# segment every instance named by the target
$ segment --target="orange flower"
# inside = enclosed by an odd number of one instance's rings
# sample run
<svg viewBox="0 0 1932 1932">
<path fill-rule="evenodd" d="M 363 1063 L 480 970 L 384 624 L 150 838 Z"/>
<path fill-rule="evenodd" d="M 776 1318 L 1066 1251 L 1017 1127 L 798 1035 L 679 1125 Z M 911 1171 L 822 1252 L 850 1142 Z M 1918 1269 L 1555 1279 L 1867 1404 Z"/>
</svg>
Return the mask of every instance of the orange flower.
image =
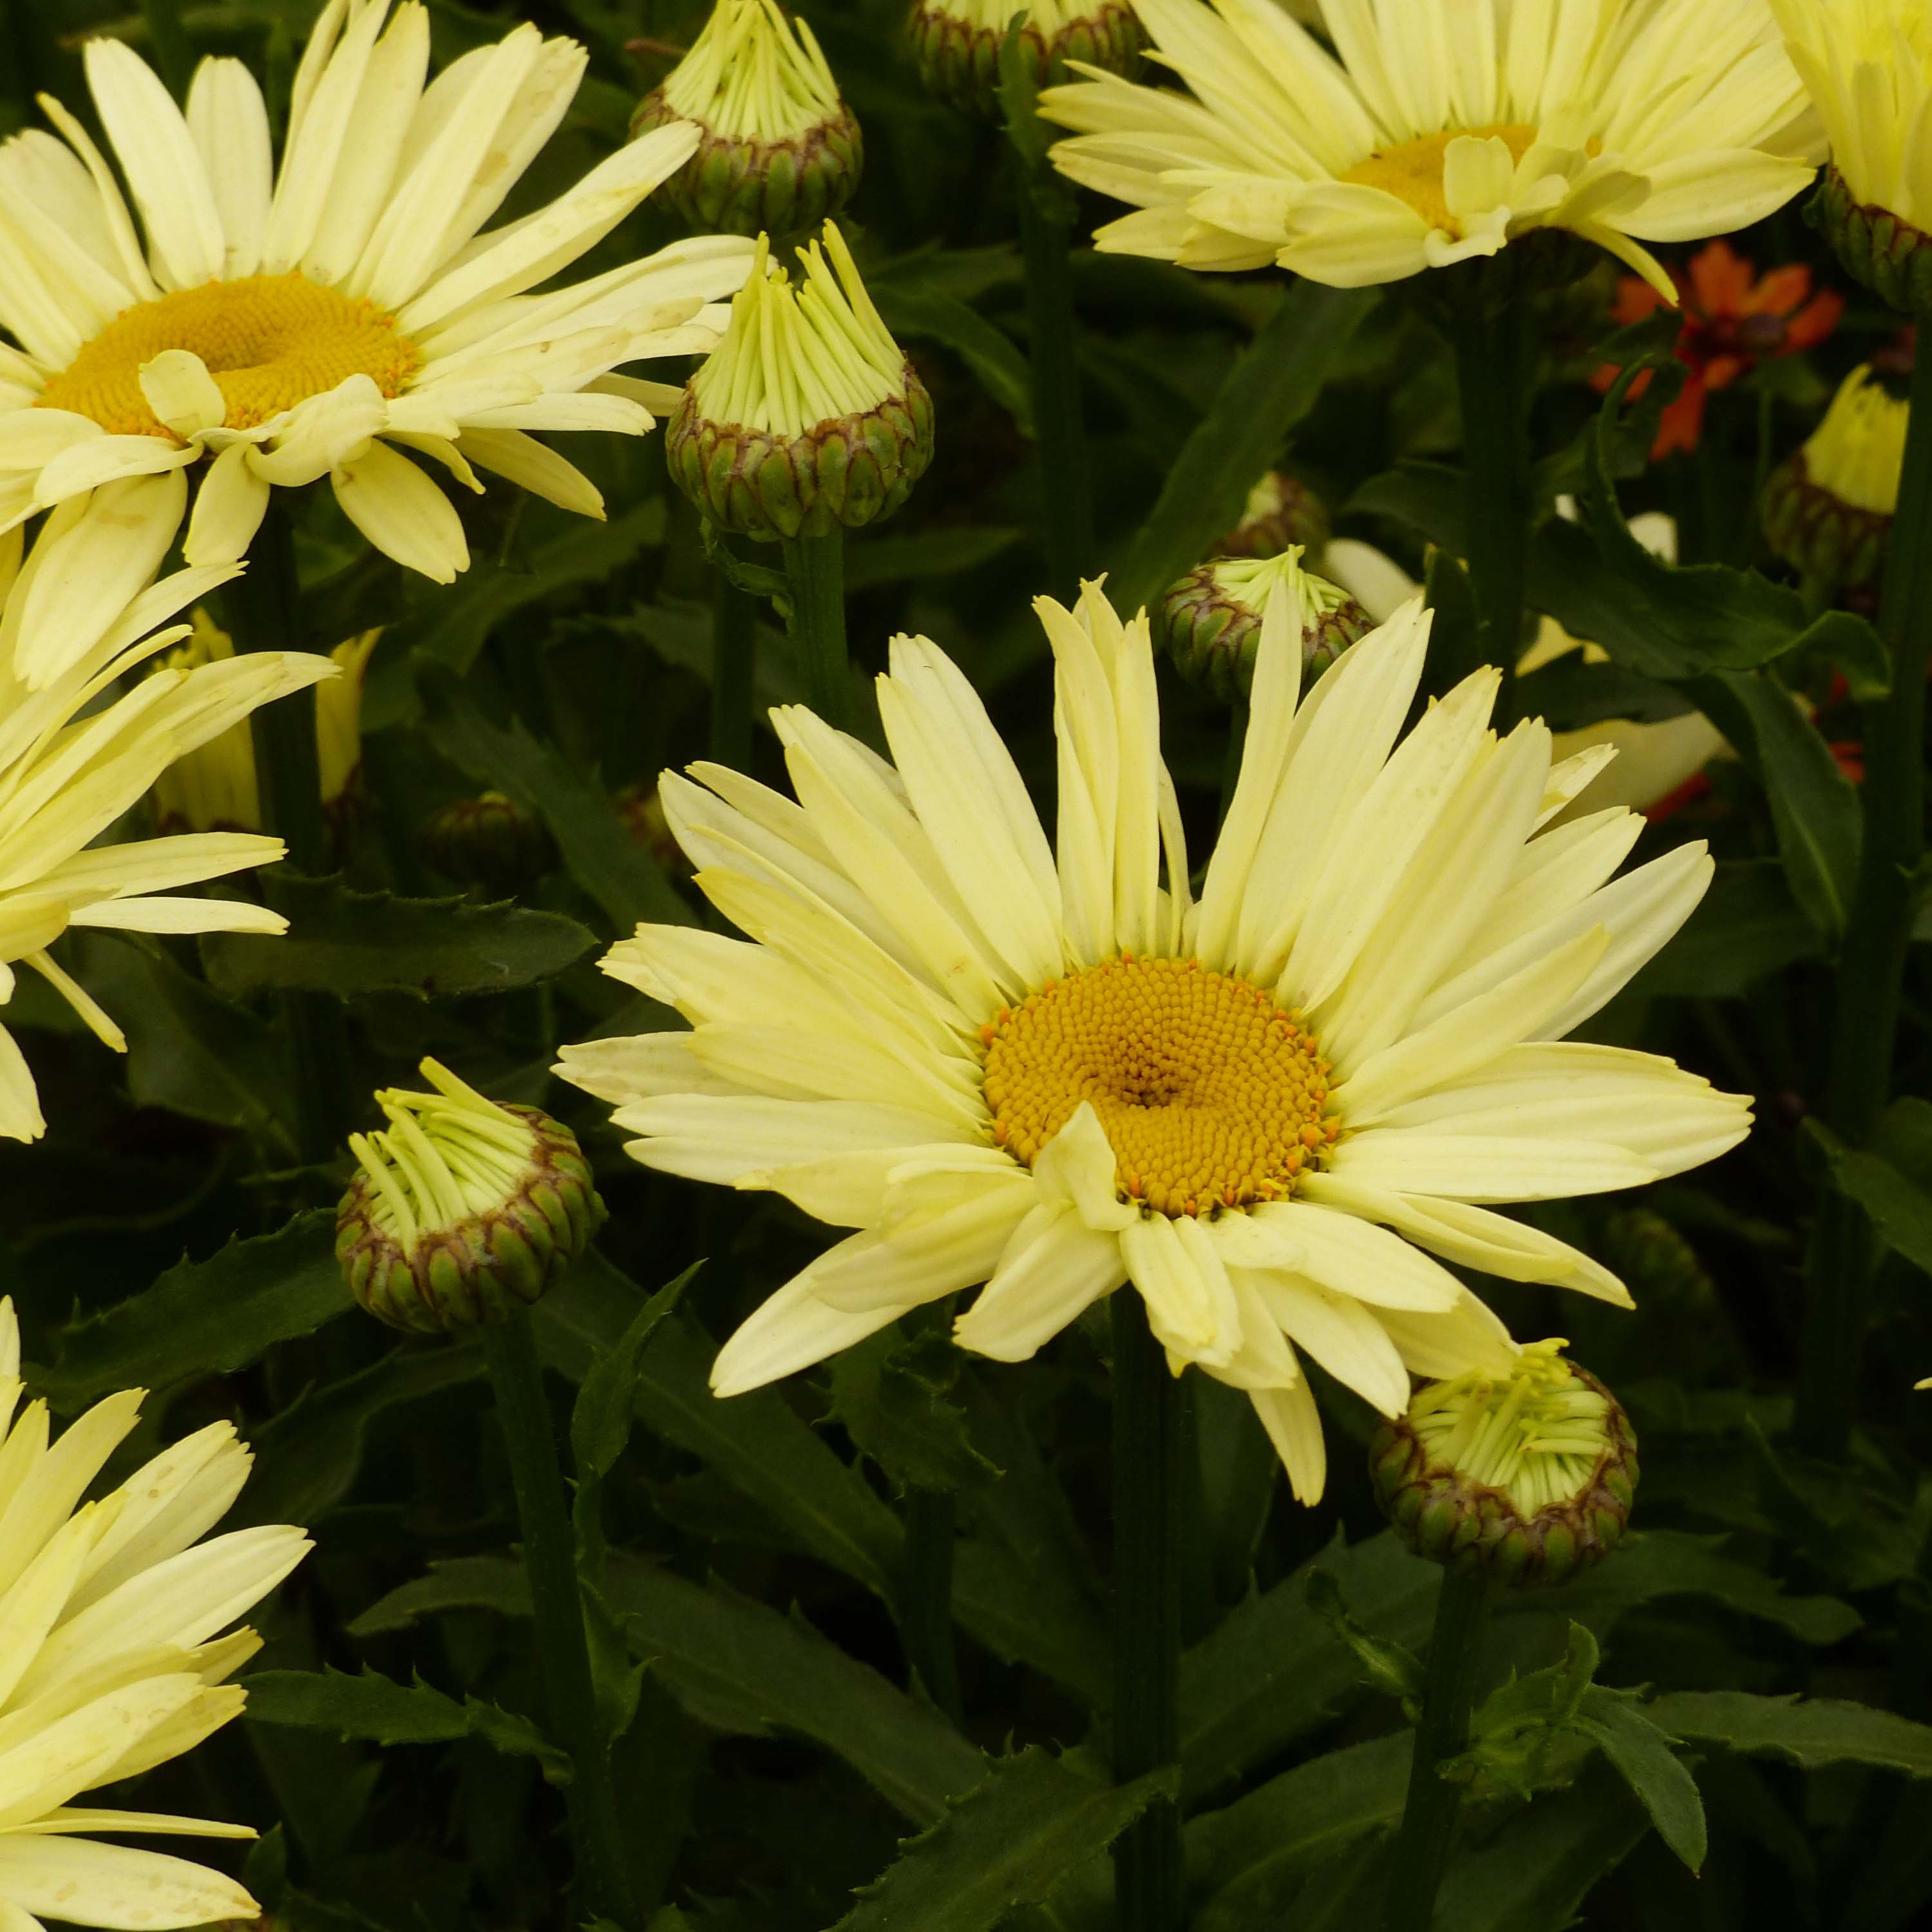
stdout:
<svg viewBox="0 0 1932 1932">
<path fill-rule="evenodd" d="M 1678 287 L 1683 322 L 1674 353 L 1689 372 L 1682 393 L 1664 412 L 1652 454 L 1654 460 L 1676 450 L 1694 450 L 1700 440 L 1708 392 L 1728 386 L 1762 361 L 1797 352 L 1822 341 L 1836 326 L 1844 308 L 1844 298 L 1829 290 L 1813 296 L 1810 270 L 1802 266 L 1785 266 L 1757 278 L 1751 265 L 1719 239 L 1691 258 L 1687 274 L 1672 272 Z M 1645 282 L 1630 276 L 1621 280 L 1612 317 L 1622 327 L 1641 320 L 1662 306 L 1662 298 Z M 1608 389 L 1618 372 L 1606 366 L 1592 379 L 1599 391 Z M 1647 371 L 1632 387 L 1631 396 L 1641 395 L 1649 380 Z"/>
</svg>

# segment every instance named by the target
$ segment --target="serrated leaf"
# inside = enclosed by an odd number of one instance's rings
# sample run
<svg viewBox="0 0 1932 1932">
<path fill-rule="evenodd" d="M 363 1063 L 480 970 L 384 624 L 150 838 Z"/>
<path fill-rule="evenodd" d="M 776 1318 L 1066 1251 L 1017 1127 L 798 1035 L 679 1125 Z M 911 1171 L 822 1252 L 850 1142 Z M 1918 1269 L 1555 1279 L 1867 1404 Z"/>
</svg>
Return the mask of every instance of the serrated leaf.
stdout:
<svg viewBox="0 0 1932 1932">
<path fill-rule="evenodd" d="M 411 1628 L 422 1618 L 452 1610 L 482 1610 L 508 1617 L 530 1618 L 533 1613 L 526 1574 L 520 1562 L 508 1556 L 476 1556 L 433 1562 L 425 1574 L 390 1592 L 348 1624 L 349 1634 L 360 1639 Z"/>
<path fill-rule="evenodd" d="M 332 1732 L 341 1738 L 365 1740 L 386 1746 L 449 1742 L 472 1736 L 506 1753 L 535 1758 L 548 1782 L 560 1785 L 572 1781 L 568 1755 L 546 1740 L 533 1720 L 481 1700 L 468 1696 L 460 1702 L 420 1681 L 405 1686 L 368 1669 L 359 1677 L 329 1669 L 319 1673 L 292 1671 L 260 1672 L 241 1681 L 249 1694 L 246 1714 L 251 1722 Z"/>
<path fill-rule="evenodd" d="M 274 1234 L 232 1242 L 204 1262 L 181 1261 L 144 1292 L 66 1330 L 56 1364 L 26 1371 L 30 1384 L 60 1409 L 80 1407 L 112 1390 L 134 1387 L 163 1388 L 188 1378 L 232 1372 L 248 1366 L 274 1344 L 308 1334 L 355 1305 L 334 1256 L 334 1212 L 327 1210 L 303 1214 Z"/>
<path fill-rule="evenodd" d="M 1726 1691 L 1677 1691 L 1660 1696 L 1647 1708 L 1654 1721 L 1677 1738 L 1746 1755 L 1779 1759 L 1810 1771 L 1845 1762 L 1863 1764 L 1903 1773 L 1915 1779 L 1932 1778 L 1932 1727 L 1888 1712 L 1846 1700 Z"/>
<path fill-rule="evenodd" d="M 1708 1831 L 1702 1802 L 1694 1778 L 1671 1749 L 1672 1739 L 1656 1720 L 1655 1713 L 1630 1698 L 1592 1684 L 1586 1692 L 1574 1722 L 1577 1728 L 1598 1743 L 1605 1756 L 1636 1796 L 1664 1841 L 1693 1873 L 1700 1870 L 1708 1850 Z"/>
<path fill-rule="evenodd" d="M 1106 1848 L 1152 1802 L 1174 1797 L 1179 1779 L 1176 1768 L 1164 1768 L 1124 1786 L 1111 1786 L 1037 1747 L 994 1762 L 988 1778 L 923 1834 L 902 1846 L 901 1856 L 839 1923 L 836 1932 L 991 1932 L 1011 1911 L 1044 1904 L 1064 1876 Z"/>
<path fill-rule="evenodd" d="M 507 904 L 478 904 L 465 898 L 416 899 L 352 890 L 338 879 L 311 879 L 291 873 L 278 881 L 277 904 L 291 920 L 286 935 L 217 932 L 203 936 L 200 949 L 210 981 L 219 992 L 234 994 L 281 988 L 322 992 L 344 998 L 401 992 L 425 999 L 506 992 L 551 978 L 594 946 L 595 936 L 572 919 Z"/>
<path fill-rule="evenodd" d="M 1423 1694 L 1424 1666 L 1414 1653 L 1405 1646 L 1376 1636 L 1350 1615 L 1338 1582 L 1327 1570 L 1318 1568 L 1309 1571 L 1304 1584 L 1306 1599 L 1332 1633 L 1357 1658 L 1366 1682 L 1373 1688 L 1399 1700 L 1415 1700 Z"/>
<path fill-rule="evenodd" d="M 1335 290 L 1307 280 L 1295 280 L 1230 370 L 1209 410 L 1169 470 L 1158 500 L 1141 527 L 1118 551 L 1107 585 L 1109 598 L 1126 616 L 1154 604 L 1174 580 L 1201 561 L 1213 543 L 1236 524 L 1250 490 L 1276 460 L 1289 432 L 1310 411 L 1374 302 L 1371 291 Z"/>
<path fill-rule="evenodd" d="M 1814 1118 L 1804 1122 L 1804 1132 L 1822 1154 L 1834 1186 L 1859 1204 L 1886 1246 L 1900 1254 L 1923 1272 L 1932 1274 L 1932 1196 L 1878 1151 L 1852 1148 Z"/>
<path fill-rule="evenodd" d="M 856 1448 L 878 1466 L 898 1493 L 910 1488 L 946 1493 L 976 1491 L 996 1480 L 1002 1472 L 976 1449 L 969 1436 L 964 1412 L 948 1397 L 958 1370 L 958 1351 L 943 1333 L 908 1336 L 897 1323 L 836 1355 L 831 1365 L 831 1418 L 844 1426 Z"/>
<path fill-rule="evenodd" d="M 639 1357 L 658 1324 L 670 1314 L 701 1264 L 695 1263 L 643 1304 L 614 1346 L 598 1354 L 583 1379 L 572 1414 L 571 1440 L 575 1473 L 579 1486 L 609 1474 L 628 1442 L 635 1417 Z"/>
</svg>

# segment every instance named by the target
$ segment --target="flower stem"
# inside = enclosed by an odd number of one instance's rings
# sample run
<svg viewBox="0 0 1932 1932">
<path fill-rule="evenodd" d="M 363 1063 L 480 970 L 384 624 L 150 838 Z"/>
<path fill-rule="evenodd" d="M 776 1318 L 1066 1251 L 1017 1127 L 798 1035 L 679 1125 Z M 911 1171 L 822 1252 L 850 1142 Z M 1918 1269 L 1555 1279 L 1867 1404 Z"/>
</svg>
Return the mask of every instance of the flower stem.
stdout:
<svg viewBox="0 0 1932 1932">
<path fill-rule="evenodd" d="M 1417 1729 L 1403 1816 L 1389 1864 L 1390 1876 L 1384 1907 L 1384 1932 L 1426 1932 L 1450 1855 L 1460 1804 L 1460 1787 L 1438 1775 L 1438 1766 L 1466 1749 L 1480 1640 L 1487 1621 L 1488 1606 L 1484 1581 L 1446 1570 L 1442 1575 L 1426 1672 L 1421 1715 Z"/>
<path fill-rule="evenodd" d="M 486 1324 L 481 1332 L 515 1495 L 536 1627 L 537 1657 L 553 1733 L 571 1759 L 575 1775 L 565 1792 L 580 1898 L 578 1917 L 602 1916 L 629 1932 L 638 1926 L 605 1742 L 602 1736 L 562 1478 L 534 1337 L 527 1315 L 519 1313 L 505 1323 Z"/>
<path fill-rule="evenodd" d="M 1905 964 L 1911 932 L 1917 872 L 1926 855 L 1924 764 L 1927 676 L 1932 652 L 1932 352 L 1915 359 L 1905 455 L 1878 622 L 1892 667 L 1890 692 L 1861 713 L 1865 761 L 1860 867 L 1838 964 L 1826 1119 L 1834 1131 L 1856 1146 L 1869 1140 L 1890 1097 Z M 1842 1454 L 1852 1426 L 1868 1252 L 1856 1212 L 1828 1192 L 1814 1222 L 1808 1269 L 1806 1334 L 1797 1424 L 1798 1438 L 1814 1454 Z"/>
<path fill-rule="evenodd" d="M 1114 1482 L 1114 1778 L 1122 1785 L 1179 1760 L 1179 1672 L 1181 1624 L 1181 1418 L 1178 1388 L 1136 1291 L 1120 1288 L 1112 1298 L 1114 1396 L 1113 1460 Z M 1185 1874 L 1179 1810 L 1172 1801 L 1156 1799 L 1113 1846 L 1118 1932 L 1178 1932 L 1185 1922 Z"/>
<path fill-rule="evenodd" d="M 718 573 L 712 620 L 711 701 L 708 750 L 712 760 L 740 771 L 749 771 L 752 751 L 758 605 L 756 601 Z"/>
<path fill-rule="evenodd" d="M 842 730 L 851 728 L 852 680 L 846 639 L 844 604 L 843 529 L 836 526 L 824 536 L 786 539 L 782 544 L 784 568 L 791 593 L 788 626 L 809 705 L 825 721 Z"/>
<path fill-rule="evenodd" d="M 1072 203 L 1043 161 L 1031 167 L 1022 160 L 1018 167 L 1018 198 L 1024 259 L 1034 415 L 1044 493 L 1044 521 L 1052 591 L 1060 597 L 1070 596 L 1094 564 L 1091 478 L 1084 418 L 1070 272 Z"/>
<path fill-rule="evenodd" d="M 1515 666 L 1522 651 L 1532 484 L 1526 409 L 1526 368 L 1530 348 L 1527 315 L 1520 307 L 1497 315 L 1456 314 L 1448 323 L 1456 359 L 1465 452 L 1469 476 L 1468 558 L 1478 609 L 1474 657 L 1467 664 L 1439 664 L 1432 652 L 1430 686 L 1438 696 L 1484 664 L 1499 668 L 1504 680 L 1496 713 L 1500 724 L 1511 722 Z"/>
<path fill-rule="evenodd" d="M 899 1604 L 901 1635 L 908 1658 L 934 1704 L 957 1725 L 962 1719 L 953 1625 L 952 1589 L 956 1523 L 956 1499 L 950 1492 L 910 1487 L 906 1496 L 906 1544 Z"/>
</svg>

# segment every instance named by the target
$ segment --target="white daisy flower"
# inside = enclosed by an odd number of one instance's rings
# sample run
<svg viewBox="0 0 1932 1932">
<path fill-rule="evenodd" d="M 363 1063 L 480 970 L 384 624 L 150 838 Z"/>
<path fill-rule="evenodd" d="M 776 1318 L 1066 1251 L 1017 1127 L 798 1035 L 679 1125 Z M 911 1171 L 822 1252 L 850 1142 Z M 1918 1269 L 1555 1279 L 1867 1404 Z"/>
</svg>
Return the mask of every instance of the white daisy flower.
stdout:
<svg viewBox="0 0 1932 1932">
<path fill-rule="evenodd" d="M 47 1405 L 38 1400 L 20 1411 L 20 1336 L 10 1299 L 0 1301 L 0 1923 L 8 1932 L 39 1932 L 43 1917 L 88 1927 L 169 1928 L 259 1916 L 261 1907 L 224 1874 L 174 1856 L 98 1841 L 96 1833 L 252 1838 L 250 1828 L 199 1819 L 76 1805 L 74 1799 L 180 1756 L 241 1712 L 246 1694 L 224 1682 L 260 1648 L 254 1631 L 229 1627 L 290 1573 L 310 1546 L 301 1529 L 284 1525 L 252 1528 L 201 1541 L 240 1494 L 253 1460 L 230 1424 L 216 1423 L 172 1445 L 98 1502 L 80 1499 L 136 1424 L 145 1390 L 109 1396 L 50 1443 Z"/>
<path fill-rule="evenodd" d="M 237 832 L 210 832 L 94 845 L 173 762 L 244 722 L 258 706 L 339 675 L 328 658 L 270 651 L 156 670 L 113 696 L 118 680 L 190 632 L 187 622 L 156 629 L 236 572 L 234 566 L 187 570 L 144 588 L 151 563 L 130 582 L 123 557 L 113 571 L 76 584 L 56 580 L 62 557 L 56 518 L 20 566 L 19 532 L 0 538 L 0 1006 L 12 998 L 14 964 L 23 962 L 48 979 L 106 1045 L 124 1052 L 126 1039 L 114 1022 L 53 958 L 48 948 L 70 926 L 190 933 L 224 930 L 280 934 L 287 923 L 280 914 L 245 901 L 179 896 L 172 889 L 278 861 L 286 850 L 280 838 Z M 16 1041 L 0 1026 L 0 1136 L 31 1141 L 45 1130 L 34 1080 Z M 52 658 L 58 668 L 37 686 L 28 668 Z M 76 620 L 88 640 L 77 653 L 64 647 Z"/>
<path fill-rule="evenodd" d="M 708 897 L 748 938 L 650 926 L 611 950 L 605 970 L 679 1010 L 691 1028 L 568 1048 L 560 1072 L 611 1102 L 644 1165 L 706 1181 L 776 1192 L 850 1234 L 770 1297 L 719 1354 L 713 1385 L 730 1395 L 819 1361 L 924 1302 L 986 1284 L 955 1328 L 962 1345 L 1003 1360 L 1025 1358 L 1097 1300 L 1131 1282 L 1177 1372 L 1190 1363 L 1250 1394 L 1304 1501 L 1321 1494 L 1326 1465 L 1304 1352 L 1390 1416 L 1407 1406 L 1412 1373 L 1438 1377 L 1514 1359 L 1502 1324 L 1432 1255 L 1511 1280 L 1554 1283 L 1627 1304 L 1623 1286 L 1597 1262 L 1495 1206 L 1640 1185 L 1714 1158 L 1748 1130 L 1748 1105 L 1654 1055 L 1563 1040 L 1666 941 L 1703 895 L 1713 868 L 1702 845 L 1684 846 L 1613 880 L 1642 823 L 1622 808 L 1541 831 L 1611 753 L 1556 764 L 1540 722 L 1492 731 L 1495 672 L 1473 675 L 1396 742 L 1422 671 L 1430 618 L 1414 599 L 1300 694 L 1301 644 L 1281 599 L 1265 616 L 1238 784 L 1196 902 L 1174 789 L 1160 758 L 1154 666 L 1145 616 L 1124 626 L 1091 584 L 1075 613 L 1037 603 L 1056 659 L 1059 813 L 1057 858 L 1007 752 L 964 677 L 930 642 L 898 638 L 878 694 L 895 766 L 797 707 L 774 712 L 797 802 L 716 764 L 662 780 L 664 808 Z"/>
<path fill-rule="evenodd" d="M 1675 302 L 1671 282 L 1643 243 L 1685 242 L 1747 226 L 1785 203 L 1811 179 L 1818 129 L 1763 0 L 1325 0 L 1333 56 L 1271 0 L 1132 0 L 1161 62 L 1189 92 L 1136 85 L 1101 72 L 1042 94 L 1041 112 L 1076 133 L 1052 151 L 1062 172 L 1138 210 L 1097 232 L 1095 246 L 1212 271 L 1279 266 L 1337 286 L 1387 283 L 1486 255 L 1540 228 L 1564 229 L 1612 252 Z"/>
<path fill-rule="evenodd" d="M 52 506 L 94 503 L 73 538 L 77 561 L 130 542 L 165 548 L 186 511 L 189 470 L 200 473 L 184 548 L 191 563 L 230 562 L 246 552 L 274 489 L 329 479 L 344 512 L 371 543 L 409 568 L 448 582 L 469 562 L 455 508 L 416 457 L 478 490 L 477 470 L 494 472 L 582 514 L 603 514 L 596 488 L 530 431 L 646 431 L 657 388 L 609 372 L 634 359 L 708 350 L 751 259 L 748 241 L 701 236 L 548 294 L 530 293 L 606 236 L 693 152 L 698 130 L 675 124 L 626 145 L 549 206 L 486 232 L 487 224 L 566 113 L 585 68 L 584 50 L 527 25 L 460 58 L 428 85 L 429 14 L 417 1 L 330 0 L 300 62 L 278 170 L 261 90 L 238 60 L 203 60 L 182 113 L 153 71 L 124 44 L 98 38 L 85 48 L 89 87 L 141 224 L 85 128 L 59 101 L 40 104 L 62 137 L 32 130 L 0 145 L 0 324 L 20 346 L 0 345 L 0 531 Z"/>
</svg>

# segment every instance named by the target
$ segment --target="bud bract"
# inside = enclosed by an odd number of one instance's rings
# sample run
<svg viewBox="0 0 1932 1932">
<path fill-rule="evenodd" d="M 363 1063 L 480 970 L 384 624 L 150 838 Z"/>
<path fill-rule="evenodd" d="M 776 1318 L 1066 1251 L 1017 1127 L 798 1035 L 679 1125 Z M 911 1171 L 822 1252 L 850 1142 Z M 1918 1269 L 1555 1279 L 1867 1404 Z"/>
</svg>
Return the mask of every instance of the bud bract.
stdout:
<svg viewBox="0 0 1932 1932">
<path fill-rule="evenodd" d="M 1013 14 L 1022 10 L 997 0 L 915 0 L 908 29 L 921 76 L 933 92 L 963 108 L 986 114 L 997 112 L 1001 51 Z M 1131 77 L 1138 71 L 1146 34 L 1129 0 L 1030 0 L 1019 44 L 1037 88 L 1064 81 L 1070 62 Z"/>
<path fill-rule="evenodd" d="M 1459 1571 L 1515 1588 L 1562 1583 L 1597 1562 L 1623 1535 L 1638 1475 L 1635 1436 L 1624 1412 L 1603 1383 L 1562 1356 L 1559 1340 L 1526 1346 L 1508 1372 L 1479 1370 L 1419 1388 L 1404 1415 L 1382 1423 L 1370 1444 L 1370 1470 L 1379 1502 L 1402 1539 L 1418 1553 Z"/>
<path fill-rule="evenodd" d="M 1317 676 L 1345 650 L 1373 627 L 1367 614 L 1346 591 L 1300 568 L 1303 547 L 1295 544 L 1276 556 L 1228 559 L 1202 564 L 1169 589 L 1162 606 L 1163 634 L 1169 656 L 1184 676 L 1207 686 L 1228 702 L 1246 699 L 1251 687 L 1264 619 L 1275 598 L 1288 598 L 1302 644 L 1304 680 Z"/>
<path fill-rule="evenodd" d="M 1250 490 L 1238 524 L 1214 547 L 1216 556 L 1263 559 L 1277 556 L 1293 545 L 1318 555 L 1329 541 L 1331 526 L 1324 505 L 1307 485 L 1282 472 L 1270 470 Z"/>
<path fill-rule="evenodd" d="M 605 1214 L 588 1165 L 570 1130 L 533 1107 L 494 1103 L 431 1059 L 420 1067 L 436 1090 L 425 1094 L 390 1089 L 376 1095 L 389 1126 L 349 1140 L 360 1168 L 338 1212 L 336 1254 L 351 1290 L 363 1308 L 392 1327 L 417 1332 L 453 1331 L 502 1321 L 542 1296 L 586 1246 Z"/>
<path fill-rule="evenodd" d="M 1766 484 L 1763 509 L 1766 536 L 1774 550 L 1795 568 L 1834 588 L 1856 591 L 1876 584 L 1888 550 L 1902 475 L 1909 407 L 1888 394 L 1867 365 L 1855 370 L 1842 386 L 1820 425 L 1801 449 L 1775 470 Z"/>
<path fill-rule="evenodd" d="M 666 458 L 674 479 L 699 509 L 725 530 L 766 540 L 820 536 L 838 525 L 857 528 L 889 516 L 902 504 L 933 454 L 933 410 L 927 390 L 879 317 L 838 229 L 828 222 L 822 238 L 802 251 L 802 280 L 796 286 L 772 262 L 762 236 L 750 276 L 734 298 L 726 334 L 691 380 L 666 434 Z"/>
<path fill-rule="evenodd" d="M 475 886 L 496 898 L 514 897 L 527 892 L 558 860 L 554 841 L 546 825 L 500 791 L 489 790 L 472 798 L 452 800 L 431 814 L 420 827 L 418 841 L 424 855 L 437 870 L 465 886 Z"/>
<path fill-rule="evenodd" d="M 863 165 L 860 130 L 806 22 L 788 20 L 775 0 L 721 0 L 685 58 L 639 106 L 631 123 L 634 137 L 674 120 L 691 121 L 701 130 L 697 152 L 658 191 L 698 230 L 749 235 L 797 233 L 814 227 L 842 208 L 857 184 Z"/>
</svg>

